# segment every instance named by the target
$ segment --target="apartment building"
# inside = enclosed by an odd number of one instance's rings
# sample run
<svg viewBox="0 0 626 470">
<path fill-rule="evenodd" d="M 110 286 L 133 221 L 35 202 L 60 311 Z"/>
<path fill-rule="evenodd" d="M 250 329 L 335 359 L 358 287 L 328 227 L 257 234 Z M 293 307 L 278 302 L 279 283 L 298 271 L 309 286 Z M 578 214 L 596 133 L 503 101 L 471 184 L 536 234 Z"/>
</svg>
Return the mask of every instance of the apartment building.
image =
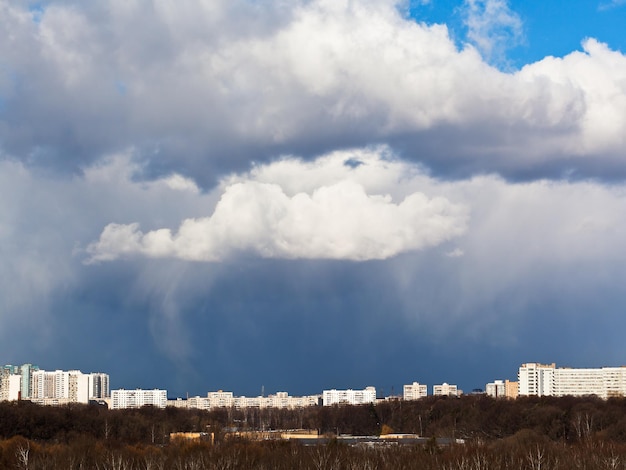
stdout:
<svg viewBox="0 0 626 470">
<path fill-rule="evenodd" d="M 87 403 L 92 399 L 105 399 L 110 396 L 109 385 L 109 374 L 99 373 L 84 374 L 78 370 L 63 371 L 63 370 L 50 371 L 40 370 L 36 370 L 32 372 L 31 383 L 31 395 L 29 398 L 31 401 L 43 404 L 72 403 Z"/>
<path fill-rule="evenodd" d="M 507 380 L 494 380 L 496 381 L 486 384 L 485 389 L 486 395 L 491 396 L 495 398 L 510 398 L 515 399 L 518 395 L 518 382 L 511 381 Z"/>
<path fill-rule="evenodd" d="M 526 396 L 532 395 L 539 396 L 562 396 L 569 395 L 573 396 L 594 395 L 605 399 L 611 397 L 626 395 L 626 367 L 580 368 L 557 368 L 555 364 L 526 363 L 521 366 L 518 373 L 519 383 L 519 396 Z"/>
<path fill-rule="evenodd" d="M 323 406 L 331 406 L 337 404 L 349 404 L 354 405 L 372 403 L 376 402 L 376 391 L 375 387 L 369 386 L 362 390 L 351 390 L 353 389 L 342 390 L 332 389 L 323 391 L 322 398 Z"/>
<path fill-rule="evenodd" d="M 0 370 L 0 401 L 15 401 L 20 398 L 21 390 L 21 375 L 15 374 L 11 374 L 9 370 L 4 368 Z"/>
<path fill-rule="evenodd" d="M 108 374 L 99 372 L 97 373 L 93 373 L 87 374 L 89 382 L 88 386 L 89 390 L 89 399 L 103 399 L 110 398 L 110 378 Z"/>
<path fill-rule="evenodd" d="M 274 408 L 293 409 L 319 405 L 320 395 L 302 396 L 291 396 L 286 392 L 279 392 L 265 396 L 248 397 L 244 396 L 234 396 L 232 392 L 225 392 L 220 390 L 216 392 L 209 392 L 206 397 L 190 397 L 186 400 L 174 400 L 168 401 L 168 406 L 202 409 L 207 410 L 227 407 L 244 408 Z"/>
<path fill-rule="evenodd" d="M 519 396 L 550 396 L 554 395 L 554 377 L 555 363 L 550 364 L 532 363 L 521 364 L 518 372 Z"/>
<path fill-rule="evenodd" d="M 418 383 L 419 382 L 414 382 L 411 384 L 407 384 L 403 386 L 403 400 L 417 400 L 423 398 L 427 396 L 427 385 Z"/>
<path fill-rule="evenodd" d="M 23 364 L 19 366 L 13 365 L 5 365 L 0 368 L 0 401 L 5 400 L 12 401 L 30 397 L 31 393 L 31 384 L 33 371 L 39 370 L 38 366 L 34 366 L 31 364 Z"/>
<path fill-rule="evenodd" d="M 443 384 L 439 385 L 433 385 L 433 395 L 438 396 L 460 396 L 462 393 L 462 391 L 458 389 L 457 385 L 452 385 L 444 382 Z"/>
<path fill-rule="evenodd" d="M 138 389 L 132 390 L 119 389 L 111 391 L 111 409 L 140 408 L 144 406 L 153 406 L 159 408 L 165 408 L 167 404 L 167 391 L 159 389 L 148 390 Z"/>
</svg>

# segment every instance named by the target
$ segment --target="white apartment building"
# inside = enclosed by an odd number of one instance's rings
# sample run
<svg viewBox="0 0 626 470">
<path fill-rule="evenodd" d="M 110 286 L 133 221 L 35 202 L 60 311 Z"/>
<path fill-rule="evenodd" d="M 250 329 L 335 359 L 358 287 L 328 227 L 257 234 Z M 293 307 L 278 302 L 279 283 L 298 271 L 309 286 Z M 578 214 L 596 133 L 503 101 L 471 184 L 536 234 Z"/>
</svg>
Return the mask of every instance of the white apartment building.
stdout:
<svg viewBox="0 0 626 470">
<path fill-rule="evenodd" d="M 485 391 L 486 395 L 496 398 L 502 397 L 506 397 L 506 391 L 505 384 L 503 380 L 496 380 L 491 383 L 487 383 L 485 387 Z"/>
<path fill-rule="evenodd" d="M 101 399 L 108 398 L 109 394 L 109 374 L 97 373 L 84 374 L 78 370 L 65 371 L 61 370 L 51 371 L 37 370 L 32 372 L 31 383 L 31 401 L 44 404 L 51 403 L 88 403 L 90 399 Z"/>
<path fill-rule="evenodd" d="M 526 363 L 519 368 L 519 396 L 562 396 L 569 395 L 573 396 L 594 395 L 604 399 L 615 396 L 626 396 L 626 367 L 580 368 L 557 368 L 555 364 Z"/>
<path fill-rule="evenodd" d="M 376 391 L 375 387 L 369 386 L 362 390 L 354 390 L 350 389 L 344 390 L 338 390 L 334 389 L 328 390 L 324 390 L 322 396 L 323 406 L 331 406 L 337 404 L 346 404 L 357 405 L 362 404 L 375 403 L 376 399 Z"/>
<path fill-rule="evenodd" d="M 403 386 L 403 400 L 417 400 L 423 398 L 427 396 L 427 385 L 418 383 L 419 382 L 413 382 L 412 384 L 408 384 Z"/>
<path fill-rule="evenodd" d="M 103 399 L 110 398 L 110 379 L 108 374 L 104 373 L 92 373 L 88 374 L 89 379 L 89 399 Z"/>
<path fill-rule="evenodd" d="M 519 396 L 550 396 L 554 395 L 554 377 L 555 363 L 550 364 L 530 363 L 525 363 L 518 370 Z"/>
<path fill-rule="evenodd" d="M 30 398 L 35 401 L 45 399 L 69 399 L 69 376 L 70 372 L 61 370 L 51 371 L 39 370 L 33 372 L 32 377 L 31 390 L 31 394 Z"/>
<path fill-rule="evenodd" d="M 68 393 L 67 397 L 71 403 L 89 403 L 89 376 L 81 373 L 80 371 L 71 371 L 68 375 Z"/>
<path fill-rule="evenodd" d="M 518 383 L 507 380 L 494 380 L 496 381 L 486 384 L 485 389 L 486 395 L 496 398 L 517 398 L 518 394 Z"/>
<path fill-rule="evenodd" d="M 147 390 L 139 389 L 131 390 L 119 389 L 111 391 L 111 409 L 140 408 L 144 406 L 153 406 L 159 408 L 165 408 L 167 404 L 167 391 L 159 389 Z"/>
<path fill-rule="evenodd" d="M 444 382 L 443 384 L 439 385 L 433 385 L 433 395 L 438 396 L 460 396 L 461 392 L 458 389 L 457 385 L 452 385 Z"/>
<path fill-rule="evenodd" d="M 22 376 L 17 374 L 11 374 L 8 369 L 0 370 L 0 401 L 15 401 L 19 399 L 21 391 Z"/>
<path fill-rule="evenodd" d="M 219 408 L 230 407 L 234 407 L 239 409 L 248 408 L 281 408 L 292 409 L 310 406 L 314 406 L 319 403 L 320 395 L 303 396 L 299 397 L 290 396 L 287 392 L 279 392 L 265 396 L 248 397 L 244 396 L 234 396 L 232 392 L 225 392 L 220 390 L 216 392 L 209 392 L 206 397 L 190 397 L 186 400 L 173 400 L 167 403 L 177 407 L 194 408 L 208 410 Z"/>
</svg>

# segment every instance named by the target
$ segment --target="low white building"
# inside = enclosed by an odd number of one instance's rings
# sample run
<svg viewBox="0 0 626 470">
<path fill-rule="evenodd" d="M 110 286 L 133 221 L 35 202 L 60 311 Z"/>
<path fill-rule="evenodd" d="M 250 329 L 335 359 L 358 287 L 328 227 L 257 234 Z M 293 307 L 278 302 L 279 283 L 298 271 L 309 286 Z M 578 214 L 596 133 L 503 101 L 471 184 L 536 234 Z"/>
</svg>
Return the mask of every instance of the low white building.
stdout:
<svg viewBox="0 0 626 470">
<path fill-rule="evenodd" d="M 376 401 L 376 391 L 375 387 L 369 386 L 362 390 L 351 390 L 353 389 L 341 390 L 334 389 L 328 390 L 324 390 L 322 396 L 323 406 L 331 406 L 337 404 L 348 404 L 355 405 L 373 403 Z"/>
<path fill-rule="evenodd" d="M 485 391 L 486 395 L 496 398 L 506 397 L 506 383 L 502 380 L 493 380 L 495 382 L 487 383 L 485 387 Z"/>
<path fill-rule="evenodd" d="M 172 406 L 208 410 L 222 408 L 234 407 L 239 409 L 246 408 L 281 408 L 292 409 L 318 405 L 320 399 L 320 395 L 303 396 L 291 396 L 286 392 L 279 392 L 265 396 L 256 396 L 252 397 L 240 396 L 234 396 L 232 392 L 225 392 L 220 390 L 216 392 L 209 392 L 206 397 L 190 397 L 186 400 L 174 400 L 168 403 Z"/>
<path fill-rule="evenodd" d="M 167 404 L 167 391 L 159 389 L 147 390 L 139 389 L 131 390 L 119 389 L 111 391 L 111 409 L 140 408 L 144 406 L 153 406 L 159 408 L 165 408 Z"/>
<path fill-rule="evenodd" d="M 494 382 L 488 383 L 485 387 L 485 391 L 486 395 L 496 398 L 505 398 L 514 399 L 518 397 L 518 382 L 511 381 L 507 379 L 508 380 L 494 380 Z"/>
<path fill-rule="evenodd" d="M 423 398 L 427 396 L 427 385 L 418 383 L 419 382 L 413 382 L 412 384 L 408 384 L 403 386 L 403 400 L 417 400 Z"/>
<path fill-rule="evenodd" d="M 458 396 L 462 393 L 458 389 L 457 385 L 452 385 L 444 382 L 443 384 L 439 385 L 433 385 L 433 395 L 438 396 Z"/>
</svg>

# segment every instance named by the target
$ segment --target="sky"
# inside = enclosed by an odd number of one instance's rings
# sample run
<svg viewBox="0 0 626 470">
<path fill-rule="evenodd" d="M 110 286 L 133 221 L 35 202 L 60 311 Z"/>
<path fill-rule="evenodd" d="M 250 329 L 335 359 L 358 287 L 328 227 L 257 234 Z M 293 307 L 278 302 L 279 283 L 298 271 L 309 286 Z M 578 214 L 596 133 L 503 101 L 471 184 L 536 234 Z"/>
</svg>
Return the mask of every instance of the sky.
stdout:
<svg viewBox="0 0 626 470">
<path fill-rule="evenodd" d="M 284 391 L 297 395 L 321 393 L 322 389 L 377 387 L 379 395 L 398 394 L 406 383 L 454 383 L 468 392 L 496 379 L 513 379 L 524 362 L 556 362 L 558 366 L 591 367 L 626 365 L 623 343 L 626 305 L 626 48 L 625 1 L 387 0 L 142 0 L 50 1 L 0 0 L 0 364 L 34 363 L 42 368 L 108 372 L 112 388 L 167 388 L 169 397 L 203 395 L 218 388 L 247 396 Z"/>
</svg>

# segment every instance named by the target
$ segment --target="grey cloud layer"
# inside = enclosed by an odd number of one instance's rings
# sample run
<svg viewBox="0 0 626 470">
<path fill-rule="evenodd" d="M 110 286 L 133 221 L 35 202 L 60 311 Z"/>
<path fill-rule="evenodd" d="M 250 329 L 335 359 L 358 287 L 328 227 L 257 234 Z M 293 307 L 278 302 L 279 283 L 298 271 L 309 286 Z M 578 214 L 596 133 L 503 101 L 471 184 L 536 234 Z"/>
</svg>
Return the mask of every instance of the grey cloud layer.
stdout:
<svg viewBox="0 0 626 470">
<path fill-rule="evenodd" d="M 82 3 L 50 2 L 41 14 L 29 12 L 22 1 L 2 0 L 0 21 L 8 39 L 0 44 L 1 143 L 7 152 L 29 163 L 79 167 L 84 163 L 132 145 L 148 165 L 147 171 L 192 173 L 204 184 L 226 170 L 245 170 L 253 148 L 257 159 L 266 160 L 283 152 L 314 156 L 336 147 L 357 146 L 384 141 L 403 148 L 403 155 L 448 171 L 500 171 L 509 175 L 548 168 L 601 176 L 605 167 L 626 174 L 621 152 L 625 143 L 626 57 L 590 39 L 584 43 L 584 50 L 559 59 L 547 58 L 515 73 L 503 73 L 487 65 L 473 47 L 457 50 L 444 26 L 418 24 L 403 17 L 392 0 L 281 2 L 247 3 L 178 1 L 175 8 L 156 1 L 121 2 L 108 0 L 86 6 Z"/>
</svg>

